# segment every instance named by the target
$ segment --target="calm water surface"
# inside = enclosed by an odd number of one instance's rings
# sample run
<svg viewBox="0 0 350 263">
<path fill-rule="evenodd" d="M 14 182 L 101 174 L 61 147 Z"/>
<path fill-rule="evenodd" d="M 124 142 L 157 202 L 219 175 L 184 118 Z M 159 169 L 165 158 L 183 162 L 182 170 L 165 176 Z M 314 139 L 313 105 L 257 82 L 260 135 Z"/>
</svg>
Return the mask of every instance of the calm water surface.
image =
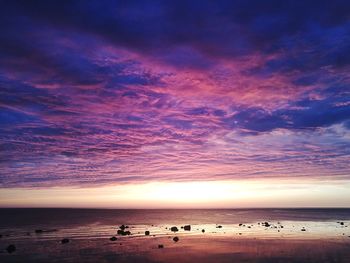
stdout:
<svg viewBox="0 0 350 263">
<path fill-rule="evenodd" d="M 0 241 L 1 248 L 0 258 L 6 262 L 21 262 L 25 257 L 28 262 L 88 262 L 94 258 L 98 262 L 115 262 L 115 257 L 123 256 L 125 262 L 135 262 L 124 258 L 135 253 L 141 255 L 142 263 L 146 256 L 153 262 L 155 256 L 149 255 L 156 252 L 157 261 L 172 262 L 171 257 L 160 261 L 159 243 L 166 244 L 166 249 L 161 251 L 176 252 L 182 246 L 186 247 L 196 255 L 212 250 L 211 256 L 216 253 L 231 253 L 234 246 L 249 254 L 246 249 L 251 246 L 254 251 L 259 251 L 254 246 L 255 242 L 274 242 L 278 240 L 310 240 L 314 242 L 326 242 L 333 241 L 350 248 L 350 209 L 240 209 L 198 210 L 120 210 L 86 209 L 0 209 L 0 232 L 1 236 Z M 118 226 L 123 224 L 128 225 L 131 236 L 117 236 Z M 5 249 L 9 244 L 15 244 L 17 248 L 16 252 L 8 254 Z M 175 233 L 170 231 L 170 226 L 177 226 L 180 230 Z M 186 231 L 180 227 L 191 224 L 191 231 Z M 69 238 L 70 242 L 63 245 L 60 241 L 64 238 Z M 180 238 L 181 242 L 173 242 L 172 239 L 175 235 Z M 108 239 L 116 235 L 118 242 L 112 242 Z M 38 228 L 49 232 L 39 233 L 34 233 Z M 331 253 L 336 249 L 323 244 L 324 248 L 329 247 Z M 146 229 L 151 232 L 151 236 L 145 236 Z M 342 259 L 342 253 L 337 250 L 336 254 Z M 194 247 L 190 240 L 197 240 Z M 260 243 L 256 246 L 262 246 L 266 243 Z M 267 227 L 263 222 L 269 222 Z M 281 251 L 289 250 L 284 247 Z M 199 248 L 202 241 L 202 250 Z M 277 252 L 272 251 L 269 255 Z M 247 244 L 242 246 L 242 242 Z"/>
</svg>

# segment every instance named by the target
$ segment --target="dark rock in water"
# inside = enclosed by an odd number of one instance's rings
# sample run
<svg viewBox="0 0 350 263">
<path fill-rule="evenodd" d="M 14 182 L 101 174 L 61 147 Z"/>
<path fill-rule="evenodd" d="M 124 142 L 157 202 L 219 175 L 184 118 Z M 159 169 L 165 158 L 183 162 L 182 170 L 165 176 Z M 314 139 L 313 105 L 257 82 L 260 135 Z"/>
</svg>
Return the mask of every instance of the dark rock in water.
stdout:
<svg viewBox="0 0 350 263">
<path fill-rule="evenodd" d="M 6 251 L 11 254 L 12 253 L 16 251 L 16 246 L 12 244 L 10 245 L 6 248 Z"/>
<path fill-rule="evenodd" d="M 340 222 L 340 225 L 344 225 L 344 222 Z"/>
<path fill-rule="evenodd" d="M 242 226 L 244 224 L 240 223 L 239 226 Z"/>
<path fill-rule="evenodd" d="M 202 229 L 202 233 L 205 233 L 205 229 Z"/>
<path fill-rule="evenodd" d="M 173 240 L 174 242 L 178 242 L 179 240 L 179 238 L 178 237 L 174 237 Z"/>
<path fill-rule="evenodd" d="M 175 232 L 179 231 L 177 227 L 175 226 L 174 226 L 169 229 L 173 232 Z"/>
<path fill-rule="evenodd" d="M 216 226 L 216 228 L 223 228 L 221 227 L 223 226 L 220 225 Z"/>
<path fill-rule="evenodd" d="M 59 231 L 56 229 L 49 229 L 45 230 L 41 229 L 37 229 L 36 231 L 35 229 L 35 233 L 39 234 L 43 233 L 47 233 Z"/>
<path fill-rule="evenodd" d="M 119 235 L 123 235 L 123 236 L 127 235 L 131 235 L 131 232 L 129 231 L 125 231 L 120 229 L 118 230 L 117 231 L 118 236 Z"/>
<path fill-rule="evenodd" d="M 110 241 L 116 241 L 118 239 L 114 236 L 110 238 Z"/>
<path fill-rule="evenodd" d="M 145 235 L 150 235 L 150 231 L 145 231 Z"/>
<path fill-rule="evenodd" d="M 119 228 L 124 231 L 126 228 L 129 228 L 129 226 L 123 224 L 123 226 L 122 224 Z"/>
<path fill-rule="evenodd" d="M 191 225 L 185 225 L 184 228 L 185 231 L 190 231 L 191 229 Z"/>
<path fill-rule="evenodd" d="M 164 245 L 163 244 L 159 244 L 158 247 L 160 249 L 164 248 Z"/>
<path fill-rule="evenodd" d="M 70 242 L 71 241 L 67 238 L 65 238 L 61 240 L 62 245 L 63 244 L 66 244 Z"/>
</svg>

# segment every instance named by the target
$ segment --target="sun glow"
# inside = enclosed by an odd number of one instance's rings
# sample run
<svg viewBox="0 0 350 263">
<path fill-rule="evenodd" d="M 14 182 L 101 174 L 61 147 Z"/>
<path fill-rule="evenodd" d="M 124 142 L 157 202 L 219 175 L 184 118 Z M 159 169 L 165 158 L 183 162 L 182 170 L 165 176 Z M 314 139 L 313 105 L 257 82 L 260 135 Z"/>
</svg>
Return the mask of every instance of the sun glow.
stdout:
<svg viewBox="0 0 350 263">
<path fill-rule="evenodd" d="M 350 182 L 345 181 L 336 183 L 324 182 L 305 181 L 301 182 L 292 181 L 271 180 L 233 181 L 176 182 L 158 182 L 120 185 L 88 188 L 59 187 L 44 189 L 3 189 L 0 203 L 0 207 L 46 207 L 50 206 L 57 207 L 90 207 L 113 208 L 207 208 L 215 207 L 219 208 L 252 207 L 302 207 L 306 203 L 312 206 L 349 206 L 350 194 L 349 190 Z"/>
</svg>

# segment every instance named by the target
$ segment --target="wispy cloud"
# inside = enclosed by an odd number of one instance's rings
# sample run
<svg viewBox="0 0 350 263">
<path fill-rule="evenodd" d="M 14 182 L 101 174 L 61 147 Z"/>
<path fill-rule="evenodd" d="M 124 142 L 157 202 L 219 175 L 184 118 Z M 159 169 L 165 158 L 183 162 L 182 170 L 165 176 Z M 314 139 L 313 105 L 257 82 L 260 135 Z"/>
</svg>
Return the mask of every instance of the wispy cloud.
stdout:
<svg viewBox="0 0 350 263">
<path fill-rule="evenodd" d="M 350 132 L 349 49 L 350 25 L 349 21 L 350 5 L 344 2 L 308 1 L 301 3 L 272 1 L 186 2 L 179 1 L 146 3 L 135 1 L 120 3 L 113 1 L 77 1 L 73 2 L 37 1 L 9 1 L 2 4 L 0 15 L 0 187 L 24 187 L 68 185 L 91 186 L 132 182 L 210 180 L 221 180 L 274 177 L 281 178 L 318 178 L 349 179 Z"/>
</svg>

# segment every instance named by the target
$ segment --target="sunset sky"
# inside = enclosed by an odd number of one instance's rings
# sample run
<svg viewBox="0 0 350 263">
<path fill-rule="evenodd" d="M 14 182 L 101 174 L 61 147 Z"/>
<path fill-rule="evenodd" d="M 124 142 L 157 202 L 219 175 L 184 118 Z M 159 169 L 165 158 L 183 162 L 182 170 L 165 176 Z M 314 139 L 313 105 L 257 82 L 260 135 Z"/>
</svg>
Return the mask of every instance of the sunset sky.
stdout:
<svg viewBox="0 0 350 263">
<path fill-rule="evenodd" d="M 300 207 L 314 206 L 350 207 L 350 1 L 163 1 L 61 1 L 0 1 L 0 207 L 134 207 L 138 208 L 181 207 Z"/>
</svg>

